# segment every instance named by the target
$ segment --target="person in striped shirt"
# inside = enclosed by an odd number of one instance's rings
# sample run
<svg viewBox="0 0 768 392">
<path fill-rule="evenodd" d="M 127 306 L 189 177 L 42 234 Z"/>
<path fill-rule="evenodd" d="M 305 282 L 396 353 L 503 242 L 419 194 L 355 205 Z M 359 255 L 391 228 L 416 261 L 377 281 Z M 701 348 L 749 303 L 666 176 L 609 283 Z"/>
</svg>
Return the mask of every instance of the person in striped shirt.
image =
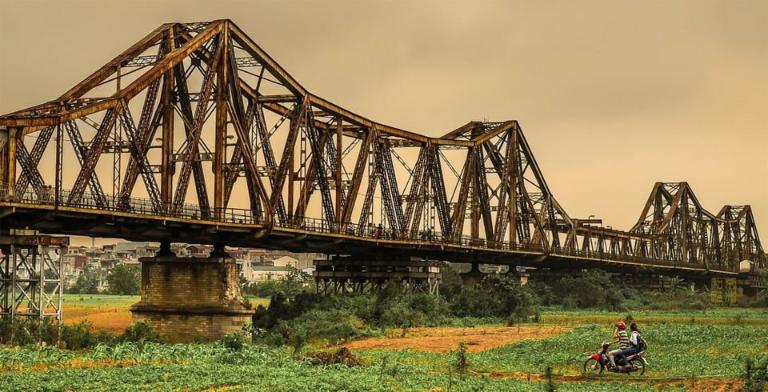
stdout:
<svg viewBox="0 0 768 392">
<path fill-rule="evenodd" d="M 622 321 L 616 322 L 616 328 L 614 332 L 614 341 L 611 343 L 614 344 L 619 343 L 619 348 L 608 353 L 608 357 L 610 362 L 611 367 L 615 367 L 615 356 L 620 352 L 625 349 L 630 347 L 631 345 L 628 334 L 626 330 L 626 324 Z"/>
</svg>

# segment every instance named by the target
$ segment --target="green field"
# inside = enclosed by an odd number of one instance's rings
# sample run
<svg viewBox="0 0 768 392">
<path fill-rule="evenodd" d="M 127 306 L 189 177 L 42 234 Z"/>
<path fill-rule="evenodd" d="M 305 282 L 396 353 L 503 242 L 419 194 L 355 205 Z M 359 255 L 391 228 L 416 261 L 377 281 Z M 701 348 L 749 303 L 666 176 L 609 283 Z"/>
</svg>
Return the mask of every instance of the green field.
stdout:
<svg viewBox="0 0 768 392">
<path fill-rule="evenodd" d="M 65 305 L 73 305 L 96 306 L 104 305 L 105 306 L 112 306 L 116 307 L 123 306 L 129 307 L 135 303 L 137 303 L 142 298 L 138 295 L 134 296 L 128 295 L 89 294 L 64 294 L 64 301 Z"/>
<path fill-rule="evenodd" d="M 636 312 L 631 315 L 639 324 L 650 346 L 648 353 L 649 367 L 645 376 L 609 375 L 584 380 L 580 375 L 580 367 L 586 357 L 594 352 L 601 341 L 610 339 L 612 321 L 628 315 L 596 311 L 545 311 L 541 317 L 543 325 L 562 325 L 573 329 L 542 340 L 524 340 L 467 355 L 468 369 L 460 374 L 455 368 L 456 353 L 435 353 L 406 350 L 357 350 L 353 353 L 365 362 L 365 366 L 316 365 L 287 349 L 248 344 L 242 351 L 231 350 L 218 343 L 172 345 L 123 343 L 113 346 L 102 345 L 86 351 L 69 351 L 48 347 L 43 348 L 2 346 L 0 352 L 0 390 L 46 391 L 50 390 L 95 391 L 168 390 L 359 391 L 528 391 L 547 390 L 546 367 L 551 368 L 552 380 L 558 391 L 669 390 L 731 390 L 738 388 L 747 358 L 768 357 L 768 335 L 766 331 L 766 310 L 729 308 L 686 312 Z M 138 297 L 116 297 L 96 295 L 85 295 L 80 297 L 68 296 L 68 302 L 78 302 L 85 306 L 127 306 L 137 301 Z M 316 345 L 304 351 L 323 348 Z"/>
</svg>

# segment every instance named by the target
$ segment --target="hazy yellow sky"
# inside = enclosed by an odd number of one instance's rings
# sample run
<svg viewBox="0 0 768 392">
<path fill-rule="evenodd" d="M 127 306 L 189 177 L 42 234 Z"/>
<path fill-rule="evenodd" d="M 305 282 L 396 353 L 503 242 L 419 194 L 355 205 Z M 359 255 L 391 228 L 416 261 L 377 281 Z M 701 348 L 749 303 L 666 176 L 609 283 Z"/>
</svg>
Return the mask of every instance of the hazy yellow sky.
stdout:
<svg viewBox="0 0 768 392">
<path fill-rule="evenodd" d="M 4 113 L 53 99 L 163 22 L 231 18 L 309 90 L 347 108 L 381 122 L 430 135 L 439 135 L 471 120 L 519 119 L 552 191 L 572 217 L 600 216 L 607 225 L 627 229 L 635 222 L 655 181 L 688 181 L 705 207 L 715 214 L 723 204 L 751 204 L 765 240 L 768 234 L 768 1 L 507 1 L 503 2 L 391 1 L 382 2 L 310 1 L 20 1 L 0 0 L 0 112 Z"/>
</svg>

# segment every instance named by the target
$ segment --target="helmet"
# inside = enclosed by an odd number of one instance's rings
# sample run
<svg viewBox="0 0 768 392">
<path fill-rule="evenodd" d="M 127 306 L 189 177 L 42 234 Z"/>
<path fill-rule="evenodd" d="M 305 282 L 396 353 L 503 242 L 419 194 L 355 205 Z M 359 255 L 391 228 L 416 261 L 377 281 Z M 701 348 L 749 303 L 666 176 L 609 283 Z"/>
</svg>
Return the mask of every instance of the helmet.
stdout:
<svg viewBox="0 0 768 392">
<path fill-rule="evenodd" d="M 622 321 L 620 321 L 616 323 L 616 327 L 620 330 L 625 330 L 626 328 L 626 324 Z"/>
</svg>

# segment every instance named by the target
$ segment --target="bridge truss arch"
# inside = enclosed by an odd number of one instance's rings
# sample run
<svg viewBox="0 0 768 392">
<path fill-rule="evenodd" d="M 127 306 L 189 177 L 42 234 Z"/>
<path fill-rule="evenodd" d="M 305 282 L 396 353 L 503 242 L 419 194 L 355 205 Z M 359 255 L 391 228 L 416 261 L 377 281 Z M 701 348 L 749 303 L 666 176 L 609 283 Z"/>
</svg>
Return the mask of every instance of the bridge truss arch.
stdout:
<svg viewBox="0 0 768 392">
<path fill-rule="evenodd" d="M 627 232 L 595 226 L 591 220 L 571 218 L 551 192 L 517 121 L 471 122 L 436 138 L 375 122 L 309 92 L 236 25 L 228 20 L 196 23 L 163 24 L 55 100 L 0 117 L 2 206 L 8 210 L 5 225 L 31 225 L 23 220 L 38 219 L 32 226 L 51 232 L 169 241 L 228 242 L 245 246 L 267 246 L 309 251 L 368 252 L 378 246 L 397 253 L 416 253 L 453 259 L 471 257 L 502 263 L 551 259 L 561 263 L 592 262 L 621 265 L 738 273 L 739 260 L 750 260 L 757 270 L 767 266 L 750 207 L 728 206 L 715 216 L 702 208 L 686 183 L 656 185 L 637 225 Z M 88 214 L 101 217 L 88 225 Z M 52 223 L 72 219 L 72 225 Z"/>
</svg>

